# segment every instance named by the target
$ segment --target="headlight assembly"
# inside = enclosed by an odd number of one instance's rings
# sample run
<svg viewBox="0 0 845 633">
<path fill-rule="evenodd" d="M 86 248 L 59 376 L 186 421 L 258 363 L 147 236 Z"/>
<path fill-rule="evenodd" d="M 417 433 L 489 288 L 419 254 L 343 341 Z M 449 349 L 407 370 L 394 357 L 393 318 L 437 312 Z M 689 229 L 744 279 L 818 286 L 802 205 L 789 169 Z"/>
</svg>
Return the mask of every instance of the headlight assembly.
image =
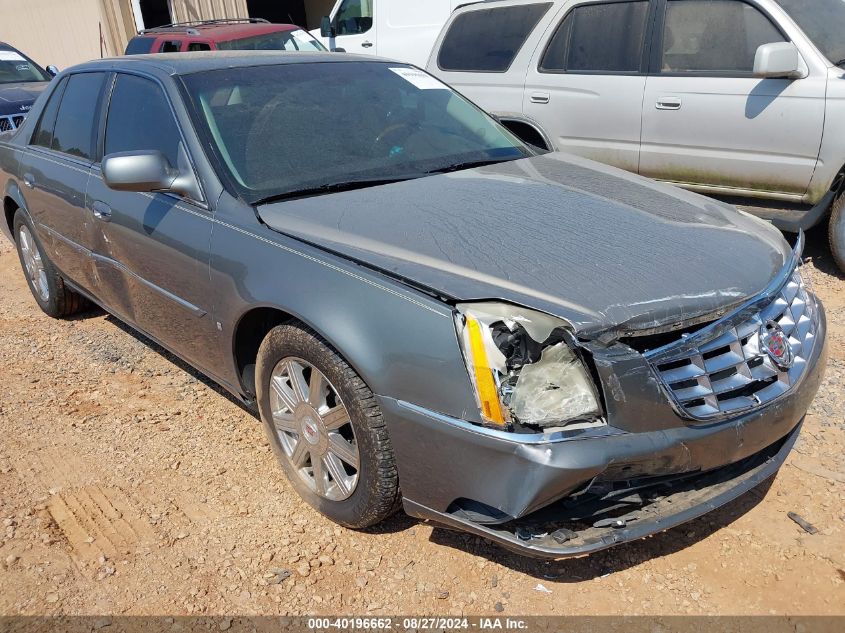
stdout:
<svg viewBox="0 0 845 633">
<path fill-rule="evenodd" d="M 456 324 L 463 353 L 483 420 L 492 427 L 505 428 L 517 425 L 546 431 L 565 428 L 570 429 L 604 425 L 595 386 L 585 365 L 570 345 L 564 322 L 546 314 L 501 303 L 468 303 L 456 305 Z"/>
</svg>

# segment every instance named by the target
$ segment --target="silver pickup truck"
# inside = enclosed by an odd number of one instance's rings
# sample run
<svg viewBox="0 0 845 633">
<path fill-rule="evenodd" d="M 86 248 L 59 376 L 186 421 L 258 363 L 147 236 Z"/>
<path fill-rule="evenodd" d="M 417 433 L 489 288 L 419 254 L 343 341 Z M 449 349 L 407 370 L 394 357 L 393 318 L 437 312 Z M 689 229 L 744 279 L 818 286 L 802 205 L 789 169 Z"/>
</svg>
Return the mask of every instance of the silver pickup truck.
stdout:
<svg viewBox="0 0 845 633">
<path fill-rule="evenodd" d="M 582 0 L 506 0 L 469 4 L 455 11 L 435 44 L 427 69 L 478 103 L 525 140 L 543 148 L 573 153 L 706 194 L 723 197 L 789 231 L 805 230 L 829 218 L 831 250 L 839 267 L 845 271 L 845 89 L 845 2 L 839 0 Z"/>
</svg>

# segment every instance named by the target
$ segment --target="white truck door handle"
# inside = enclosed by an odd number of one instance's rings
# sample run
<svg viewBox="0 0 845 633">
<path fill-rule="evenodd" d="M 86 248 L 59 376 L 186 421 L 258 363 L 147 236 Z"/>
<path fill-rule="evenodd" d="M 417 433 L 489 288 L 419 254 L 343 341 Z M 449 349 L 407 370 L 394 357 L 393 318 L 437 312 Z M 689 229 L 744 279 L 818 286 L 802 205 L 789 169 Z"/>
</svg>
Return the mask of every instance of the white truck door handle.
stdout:
<svg viewBox="0 0 845 633">
<path fill-rule="evenodd" d="M 538 104 L 548 104 L 550 101 L 550 95 L 547 93 L 533 93 L 530 97 L 530 102 Z"/>
<path fill-rule="evenodd" d="M 373 45 L 373 43 L 369 41 L 366 41 L 362 42 L 361 46 L 365 48 L 371 48 Z"/>
<path fill-rule="evenodd" d="M 656 105 L 656 108 L 662 110 L 677 110 L 681 108 L 682 102 L 680 97 L 668 96 L 658 98 Z"/>
</svg>

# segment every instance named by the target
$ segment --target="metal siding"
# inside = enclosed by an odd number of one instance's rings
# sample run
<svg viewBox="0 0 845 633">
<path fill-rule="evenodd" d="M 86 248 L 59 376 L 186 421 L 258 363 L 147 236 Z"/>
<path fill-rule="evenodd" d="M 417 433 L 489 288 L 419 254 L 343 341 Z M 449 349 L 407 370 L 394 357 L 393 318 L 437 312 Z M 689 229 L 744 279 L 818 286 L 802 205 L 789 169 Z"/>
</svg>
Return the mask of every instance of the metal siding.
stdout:
<svg viewBox="0 0 845 633">
<path fill-rule="evenodd" d="M 249 16 L 245 0 L 171 0 L 171 16 L 174 22 L 245 17 Z"/>
</svg>

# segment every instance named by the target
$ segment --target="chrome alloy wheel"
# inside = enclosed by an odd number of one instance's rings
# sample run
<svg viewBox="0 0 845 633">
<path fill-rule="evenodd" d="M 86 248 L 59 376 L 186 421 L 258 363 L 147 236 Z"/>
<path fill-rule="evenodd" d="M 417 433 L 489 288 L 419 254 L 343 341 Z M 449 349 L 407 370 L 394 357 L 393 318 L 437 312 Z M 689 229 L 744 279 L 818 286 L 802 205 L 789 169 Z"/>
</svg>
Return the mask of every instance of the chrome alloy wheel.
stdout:
<svg viewBox="0 0 845 633">
<path fill-rule="evenodd" d="M 49 289 L 46 272 L 42 256 L 28 226 L 22 225 L 19 231 L 19 244 L 26 273 L 30 280 L 33 287 L 42 301 L 47 302 L 49 299 Z"/>
<path fill-rule="evenodd" d="M 348 412 L 335 388 L 317 368 L 302 359 L 291 357 L 281 360 L 272 371 L 270 382 L 270 403 L 275 430 L 285 454 L 299 476 L 319 496 L 334 501 L 343 501 L 353 494 L 358 483 L 360 458 L 355 435 Z"/>
</svg>

